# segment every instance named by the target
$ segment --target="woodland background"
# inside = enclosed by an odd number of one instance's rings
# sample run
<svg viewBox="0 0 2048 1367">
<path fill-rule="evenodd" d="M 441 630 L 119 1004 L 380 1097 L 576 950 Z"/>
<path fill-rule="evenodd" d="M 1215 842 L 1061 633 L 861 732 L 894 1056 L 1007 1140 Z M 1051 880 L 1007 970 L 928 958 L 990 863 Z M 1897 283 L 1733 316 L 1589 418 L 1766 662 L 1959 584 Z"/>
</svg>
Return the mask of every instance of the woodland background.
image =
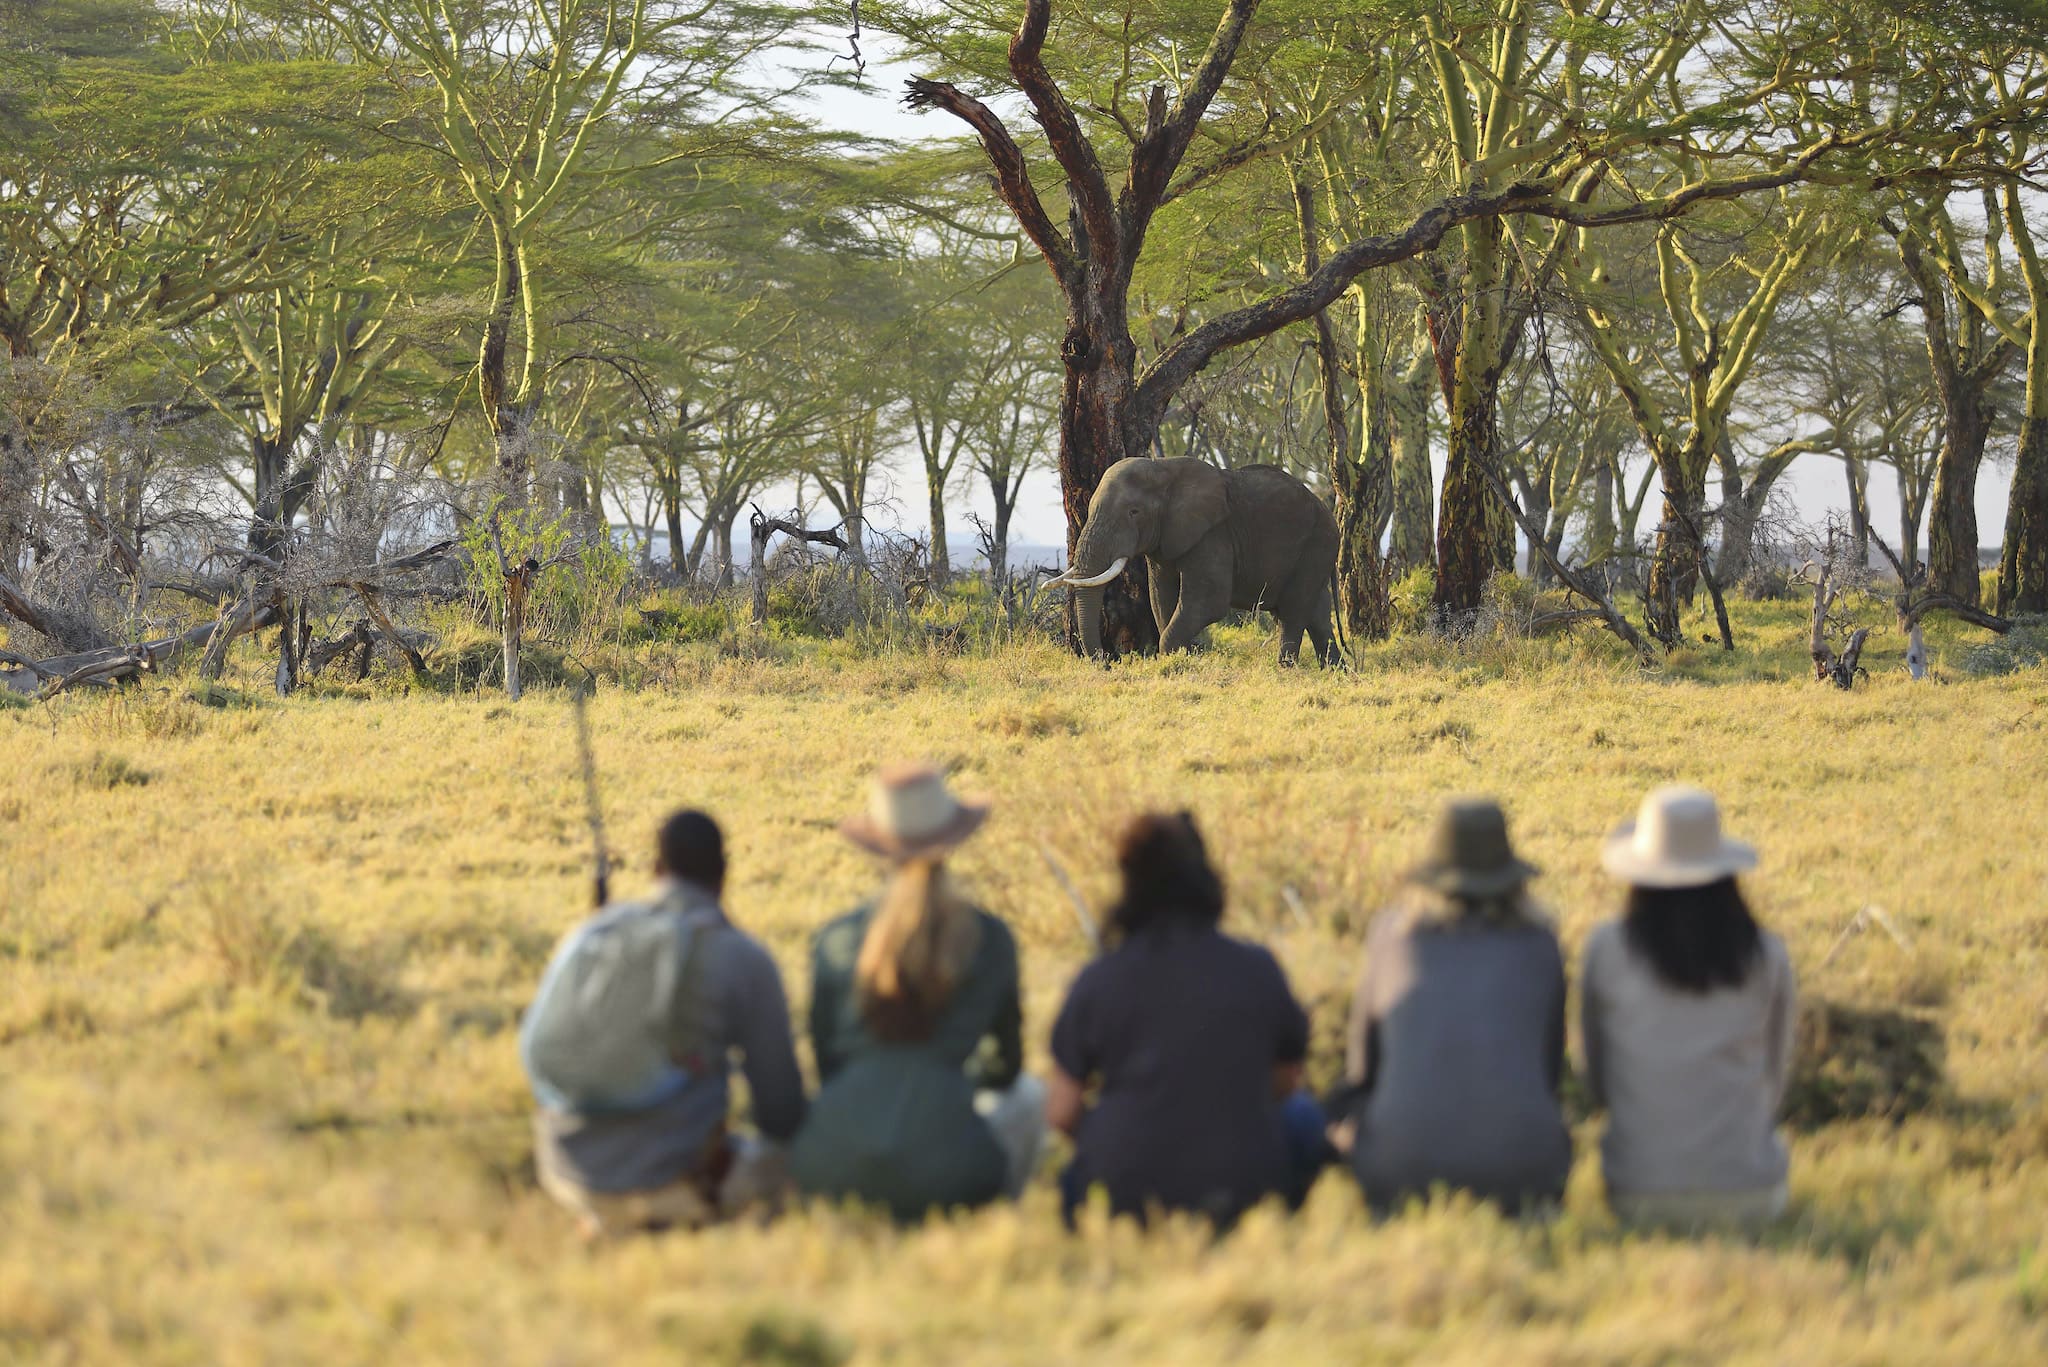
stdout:
<svg viewBox="0 0 2048 1367">
<path fill-rule="evenodd" d="M 835 535 L 785 559 L 811 578 L 775 605 L 786 625 L 828 635 L 946 597 L 956 570 L 974 567 L 1010 625 L 1055 629 L 1010 557 L 1025 487 L 1057 489 L 1070 539 L 1102 468 L 1126 453 L 1285 464 L 1331 498 L 1344 533 L 1339 596 L 1352 634 L 1468 629 L 1496 572 L 1567 592 L 1559 611 L 1633 623 L 1646 662 L 1681 644 L 1683 614 L 1737 589 L 1782 594 L 1793 576 L 1893 580 L 1901 620 L 1953 609 L 1996 629 L 2048 607 L 2048 278 L 2041 251 L 2045 25 L 2030 0 L 1932 6 L 1714 0 L 1643 13 L 1615 3 L 1162 4 L 1054 14 L 1050 5 L 816 7 L 637 0 L 271 1 L 10 0 L 0 12 L 0 597 L 15 691 L 108 680 L 202 647 L 212 676 L 238 633 L 279 624 L 278 688 L 374 638 L 392 659 L 447 635 L 413 609 L 458 601 L 502 642 L 496 680 L 516 695 L 529 618 L 612 623 L 660 587 L 685 618 L 765 560 L 782 524 Z M 906 71 L 930 136 L 898 143 L 846 131 L 844 91 L 868 79 L 851 23 Z M 1155 639 L 1136 565 L 1111 592 L 1112 640 L 1140 652 Z M 1841 486 L 1834 550 L 1820 508 L 1788 497 L 1794 463 Z"/>
</svg>

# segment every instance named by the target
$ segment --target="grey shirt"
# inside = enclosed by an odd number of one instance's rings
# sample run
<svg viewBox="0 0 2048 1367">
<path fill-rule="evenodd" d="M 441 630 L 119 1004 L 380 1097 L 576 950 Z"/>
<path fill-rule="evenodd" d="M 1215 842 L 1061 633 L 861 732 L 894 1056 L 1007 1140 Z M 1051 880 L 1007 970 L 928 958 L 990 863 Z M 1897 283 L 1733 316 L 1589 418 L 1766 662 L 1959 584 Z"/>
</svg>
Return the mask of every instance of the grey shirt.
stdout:
<svg viewBox="0 0 2048 1367">
<path fill-rule="evenodd" d="M 535 1113 L 536 1159 L 548 1172 L 595 1192 L 646 1191 L 667 1185 L 695 1171 L 712 1141 L 721 1135 L 728 1111 L 730 1055 L 738 1052 L 751 1097 L 753 1125 L 768 1139 L 787 1142 L 802 1122 L 806 1105 L 782 981 L 774 960 L 759 942 L 732 926 L 710 893 L 682 882 L 664 891 L 682 896 L 686 914 L 708 918 L 692 943 L 679 992 L 690 994 L 676 1014 L 678 1059 L 693 1075 L 679 1094 L 642 1112 L 588 1115 L 542 1108 Z"/>
<path fill-rule="evenodd" d="M 1796 1013 L 1794 972 L 1780 938 L 1765 931 L 1759 959 L 1742 986 L 1695 993 L 1672 987 L 1628 943 L 1620 920 L 1597 926 L 1585 946 L 1582 991 L 1582 1034 L 1589 1087 L 1609 1112 L 1602 1148 L 1603 1175 L 1609 1191 L 1631 1194 L 1750 1192 L 1775 1188 L 1787 1178 L 1787 1152 L 1774 1124 L 1789 1072 Z"/>
<path fill-rule="evenodd" d="M 1527 1199 L 1553 1199 L 1561 1194 L 1571 1165 L 1571 1143 L 1556 1100 L 1564 1051 L 1565 982 L 1562 958 L 1554 933 L 1540 922 L 1437 921 L 1391 910 L 1377 917 L 1368 935 L 1366 967 L 1356 995 L 1350 1027 L 1346 1094 L 1335 1107 L 1358 1123 L 1350 1162 L 1371 1203 L 1383 1208 L 1442 1183 L 1517 1208 Z"/>
</svg>

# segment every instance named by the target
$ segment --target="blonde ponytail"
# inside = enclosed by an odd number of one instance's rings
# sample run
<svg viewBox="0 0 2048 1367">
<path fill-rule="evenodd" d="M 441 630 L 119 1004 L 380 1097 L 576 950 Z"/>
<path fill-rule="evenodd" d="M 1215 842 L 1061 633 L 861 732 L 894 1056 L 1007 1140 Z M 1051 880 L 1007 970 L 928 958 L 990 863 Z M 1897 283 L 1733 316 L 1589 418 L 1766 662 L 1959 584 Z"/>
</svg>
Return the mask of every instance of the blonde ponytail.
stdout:
<svg viewBox="0 0 2048 1367">
<path fill-rule="evenodd" d="M 875 1036 L 889 1042 L 914 1042 L 928 1037 L 979 947 L 980 927 L 974 910 L 957 895 L 938 858 L 916 858 L 898 864 L 880 900 L 856 959 L 854 980 L 863 1021 Z"/>
</svg>

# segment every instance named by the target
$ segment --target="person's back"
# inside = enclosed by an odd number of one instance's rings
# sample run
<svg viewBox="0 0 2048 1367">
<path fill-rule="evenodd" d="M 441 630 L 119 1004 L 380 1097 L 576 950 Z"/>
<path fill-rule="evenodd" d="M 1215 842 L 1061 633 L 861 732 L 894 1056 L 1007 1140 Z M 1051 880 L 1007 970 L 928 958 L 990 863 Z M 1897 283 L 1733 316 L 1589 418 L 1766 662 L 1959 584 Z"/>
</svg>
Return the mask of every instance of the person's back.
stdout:
<svg viewBox="0 0 2048 1367">
<path fill-rule="evenodd" d="M 791 1174 L 807 1194 L 879 1204 L 906 1222 L 931 1210 L 983 1204 L 1019 1191 L 1035 1163 L 1044 1128 L 1044 1089 L 1022 1069 L 1020 984 L 1016 943 L 1006 924 L 963 899 L 943 868 L 943 856 L 977 829 L 988 808 L 954 799 L 935 768 L 912 766 L 886 769 L 872 788 L 869 812 L 842 824 L 844 835 L 892 865 L 883 896 L 828 924 L 814 940 L 810 1028 L 821 1086 L 810 1117 L 790 1150 Z"/>
<path fill-rule="evenodd" d="M 1051 1040 L 1054 1058 L 1071 1078 L 1099 1077 L 1099 1098 L 1078 1124 L 1074 1185 L 1104 1185 L 1115 1213 L 1141 1214 L 1150 1206 L 1199 1212 L 1226 1222 L 1267 1196 L 1290 1194 L 1293 1177 L 1274 1079 L 1276 1065 L 1301 1059 L 1307 1047 L 1307 1021 L 1270 952 L 1203 926 L 1168 922 L 1139 932 L 1083 970 L 1073 986 Z"/>
<path fill-rule="evenodd" d="M 1625 915 L 1596 928 L 1586 943 L 1582 981 L 1582 1031 L 1588 1087 L 1609 1113 L 1602 1145 L 1602 1172 L 1611 1205 L 1626 1221 L 1683 1226 L 1718 1224 L 1757 1227 L 1779 1214 L 1786 1202 L 1787 1153 L 1775 1121 L 1790 1067 L 1796 994 L 1792 964 L 1782 941 L 1755 924 L 1735 877 L 1755 864 L 1754 850 L 1721 834 L 1718 808 L 1708 793 L 1670 786 L 1647 795 L 1637 821 L 1618 830 L 1603 849 L 1603 864 L 1630 885 Z"/>
<path fill-rule="evenodd" d="M 808 1193 L 838 1198 L 855 1197 L 885 1207 L 900 1219 L 913 1219 L 930 1209 L 984 1204 L 1004 1194 L 1008 1170 L 1006 1155 L 974 1106 L 978 1090 L 1007 1090 L 1017 1079 L 1021 1065 L 1021 1026 L 1015 941 L 1003 921 L 974 909 L 979 928 L 974 956 L 927 1033 L 913 1039 L 881 1039 L 863 1019 L 855 968 L 876 910 L 864 906 L 828 924 L 814 941 L 810 1025 L 821 1088 L 809 1121 L 790 1151 L 792 1175 Z"/>
<path fill-rule="evenodd" d="M 538 1103 L 534 1119 L 537 1167 L 542 1186 L 580 1217 L 590 1234 L 709 1221 L 756 1196 L 773 1200 L 773 1147 L 794 1135 L 806 1108 L 779 971 L 764 947 L 729 922 L 717 899 L 724 875 L 723 850 L 715 825 L 698 813 L 679 813 L 663 827 L 660 858 L 665 880 L 651 900 L 610 905 L 564 937 L 522 1026 L 521 1051 Z M 736 1146 L 728 1137 L 729 1055 L 741 1054 L 761 1145 Z M 669 956 L 657 964 L 605 962 L 625 953 Z M 642 1076 L 624 1078 L 622 1064 Z"/>
<path fill-rule="evenodd" d="M 1383 1207 L 1442 1183 L 1518 1209 L 1523 1201 L 1561 1195 L 1571 1162 L 1570 1140 L 1557 1104 L 1565 994 L 1562 958 L 1553 934 L 1537 923 L 1432 923 L 1395 912 L 1384 914 L 1370 938 L 1371 967 L 1358 1004 L 1374 1023 L 1376 1063 L 1370 1092 L 1360 1112 L 1351 1163 L 1370 1201 Z"/>
<path fill-rule="evenodd" d="M 1571 1164 L 1571 1143 L 1557 1101 L 1564 1050 L 1565 983 L 1562 956 L 1553 931 L 1533 913 L 1523 888 L 1536 870 L 1514 857 L 1500 808 L 1487 800 L 1448 803 L 1433 833 L 1430 855 L 1408 874 L 1407 902 L 1376 917 L 1368 937 L 1365 970 L 1353 1005 L 1345 1089 L 1331 1110 L 1352 1129 L 1349 1161 L 1371 1204 L 1383 1210 L 1441 1184 L 1491 1199 L 1509 1211 L 1561 1197 Z"/>
<path fill-rule="evenodd" d="M 1587 941 L 1584 964 L 1585 1029 L 1596 1094 L 1608 1105 L 1609 1123 L 1602 1141 L 1603 1176 L 1616 1192 L 1735 1191 L 1774 1187 L 1787 1176 L 1786 1150 L 1775 1129 L 1792 1021 L 1792 969 L 1786 949 L 1777 935 L 1762 932 L 1755 969 L 1740 983 L 1703 992 L 1686 992 L 1659 979 L 1652 964 L 1629 945 L 1620 921 L 1598 926 Z"/>
</svg>

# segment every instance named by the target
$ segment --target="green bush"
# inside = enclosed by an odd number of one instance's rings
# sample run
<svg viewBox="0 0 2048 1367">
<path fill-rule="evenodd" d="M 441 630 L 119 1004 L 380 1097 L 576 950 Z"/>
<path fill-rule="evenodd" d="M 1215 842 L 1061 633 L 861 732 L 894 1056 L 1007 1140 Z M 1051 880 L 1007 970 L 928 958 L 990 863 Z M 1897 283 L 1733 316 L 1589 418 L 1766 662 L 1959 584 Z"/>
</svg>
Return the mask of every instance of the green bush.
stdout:
<svg viewBox="0 0 2048 1367">
<path fill-rule="evenodd" d="M 2039 667 L 2048 662 L 2048 616 L 2035 615 L 2016 618 L 2010 631 L 2004 635 L 1971 648 L 1964 653 L 1959 663 L 1963 673 L 1979 677 L 1999 676 Z"/>
<path fill-rule="evenodd" d="M 1391 585 L 1390 594 L 1392 627 L 1396 634 L 1420 634 L 1428 629 L 1436 586 L 1433 569 L 1425 566 L 1413 569 Z"/>
</svg>

